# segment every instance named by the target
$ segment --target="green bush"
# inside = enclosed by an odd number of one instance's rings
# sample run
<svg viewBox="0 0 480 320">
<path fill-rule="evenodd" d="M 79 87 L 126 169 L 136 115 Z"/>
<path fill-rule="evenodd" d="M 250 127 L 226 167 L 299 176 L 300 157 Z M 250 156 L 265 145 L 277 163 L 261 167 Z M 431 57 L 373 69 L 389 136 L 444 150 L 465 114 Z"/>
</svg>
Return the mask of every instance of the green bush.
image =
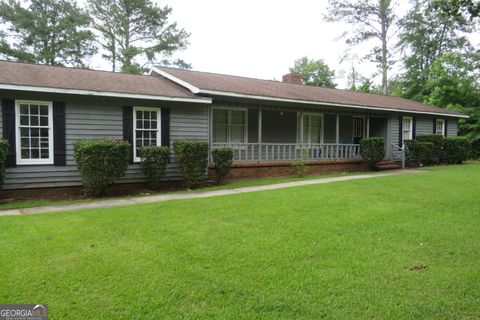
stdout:
<svg viewBox="0 0 480 320">
<path fill-rule="evenodd" d="M 406 160 L 410 166 L 417 166 L 421 164 L 424 165 L 431 163 L 434 152 L 434 144 L 431 142 L 425 142 L 414 140 L 407 140 L 404 141 L 406 153 Z"/>
<path fill-rule="evenodd" d="M 183 141 L 177 141 L 173 143 L 173 147 L 178 165 L 182 176 L 185 187 L 190 188 L 196 183 L 200 181 L 205 177 L 208 161 L 208 143 L 201 141 L 191 141 L 185 140 Z"/>
<path fill-rule="evenodd" d="M 154 190 L 158 189 L 161 185 L 161 181 L 164 176 L 165 172 L 169 159 L 169 148 L 165 146 L 149 146 L 145 147 L 141 147 L 139 150 L 139 155 L 141 159 L 141 167 L 144 174 L 146 175 L 149 188 Z"/>
<path fill-rule="evenodd" d="M 360 141 L 360 152 L 362 157 L 365 162 L 366 160 L 371 170 L 375 167 L 377 163 L 384 159 L 385 155 L 384 139 L 380 137 L 371 137 L 373 138 L 364 139 Z"/>
<path fill-rule="evenodd" d="M 470 157 L 468 158 L 475 159 L 480 159 L 480 139 L 475 139 L 470 142 Z"/>
<path fill-rule="evenodd" d="M 444 143 L 444 150 L 445 158 L 446 162 L 454 164 L 459 164 L 468 159 L 470 152 L 470 144 L 467 138 L 463 137 L 446 137 Z"/>
<path fill-rule="evenodd" d="M 306 159 L 308 158 L 308 150 L 303 150 L 303 154 L 301 159 L 293 161 L 291 165 L 294 169 L 296 175 L 301 178 L 302 177 L 306 175 L 308 171 L 308 166 L 305 160 Z"/>
<path fill-rule="evenodd" d="M 212 150 L 212 159 L 215 166 L 216 176 L 216 183 L 221 184 L 228 175 L 231 167 L 233 163 L 233 159 L 234 151 L 232 148 L 220 148 Z"/>
<path fill-rule="evenodd" d="M 429 142 L 433 144 L 432 149 L 431 162 L 437 163 L 440 162 L 443 157 L 444 139 L 445 138 L 441 135 L 436 135 L 430 134 L 432 135 L 420 135 L 415 138 L 417 141 L 422 142 Z"/>
<path fill-rule="evenodd" d="M 92 140 L 82 140 L 74 144 L 74 157 L 80 172 L 82 174 L 84 186 L 88 195 L 93 196 L 98 196 L 102 195 L 108 185 L 112 184 L 117 178 L 124 176 L 128 167 L 129 155 L 129 151 L 130 147 L 128 142 L 110 139 L 94 139 Z"/>
<path fill-rule="evenodd" d="M 3 183 L 5 175 L 5 171 L 6 161 L 9 149 L 9 144 L 7 140 L 0 140 L 0 186 L 4 184 Z"/>
</svg>

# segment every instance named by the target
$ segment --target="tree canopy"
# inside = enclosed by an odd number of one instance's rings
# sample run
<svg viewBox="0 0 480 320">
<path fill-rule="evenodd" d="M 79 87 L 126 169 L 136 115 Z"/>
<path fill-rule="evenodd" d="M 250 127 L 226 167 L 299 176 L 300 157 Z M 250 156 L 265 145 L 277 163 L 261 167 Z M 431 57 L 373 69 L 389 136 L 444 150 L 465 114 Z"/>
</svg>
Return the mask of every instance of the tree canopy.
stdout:
<svg viewBox="0 0 480 320">
<path fill-rule="evenodd" d="M 93 33 L 89 30 L 90 18 L 82 9 L 78 7 L 75 1 L 69 0 L 32 0 L 27 7 L 23 2 L 11 0 L 0 2 L 0 21 L 6 25 L 6 29 L 0 33 L 0 56 L 9 59 L 14 59 L 19 61 L 40 63 L 48 65 L 61 65 L 86 66 L 88 58 L 96 52 L 96 48 L 93 42 Z"/>
<path fill-rule="evenodd" d="M 335 88 L 336 84 L 334 83 L 335 75 L 335 71 L 330 69 L 328 65 L 321 59 L 317 60 L 310 59 L 306 56 L 295 60 L 294 65 L 289 71 L 297 73 L 301 76 L 303 83 L 307 85 L 318 86 L 322 86 L 326 87 Z"/>
<path fill-rule="evenodd" d="M 146 65 L 155 63 L 168 64 L 173 64 L 188 68 L 188 64 L 181 60 L 171 61 L 174 52 L 187 48 L 189 34 L 183 29 L 179 28 L 175 22 L 170 22 L 169 19 L 172 9 L 167 6 L 161 7 L 149 0 L 89 0 L 89 11 L 94 19 L 93 27 L 99 34 L 98 42 L 102 49 L 104 58 L 110 62 L 113 70 L 119 70 L 132 73 L 142 73 L 146 71 Z"/>
</svg>

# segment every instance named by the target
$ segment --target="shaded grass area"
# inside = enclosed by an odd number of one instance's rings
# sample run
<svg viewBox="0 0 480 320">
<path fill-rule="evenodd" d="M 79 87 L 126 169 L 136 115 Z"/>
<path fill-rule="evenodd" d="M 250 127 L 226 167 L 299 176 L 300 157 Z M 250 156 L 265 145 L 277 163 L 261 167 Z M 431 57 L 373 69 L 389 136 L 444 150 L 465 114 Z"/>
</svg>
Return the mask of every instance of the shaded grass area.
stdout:
<svg viewBox="0 0 480 320">
<path fill-rule="evenodd" d="M 341 176 L 348 176 L 362 174 L 374 174 L 378 172 L 360 172 L 355 173 L 349 173 L 329 174 L 306 176 L 301 178 L 297 177 L 277 177 L 257 179 L 253 180 L 233 181 L 224 184 L 192 189 L 193 190 L 169 191 L 157 192 L 153 191 L 147 195 L 149 195 L 173 193 L 198 192 L 202 192 L 226 189 L 230 189 L 253 186 L 259 186 L 287 182 L 307 180 L 329 178 Z M 141 197 L 146 195 L 131 195 L 129 196 L 95 198 L 61 199 L 35 200 L 23 200 L 0 203 L 0 210 L 27 208 L 56 205 L 61 205 L 90 202 L 100 200 L 109 200 L 118 198 Z"/>
<path fill-rule="evenodd" d="M 0 218 L 0 303 L 49 303 L 50 318 L 237 319 L 451 319 L 480 317 L 480 231 L 480 165 L 437 167 L 430 173 L 369 179 L 203 199 L 197 199 L 75 212 L 6 217 Z M 420 270 L 410 268 L 421 264 L 427 267 Z"/>
</svg>

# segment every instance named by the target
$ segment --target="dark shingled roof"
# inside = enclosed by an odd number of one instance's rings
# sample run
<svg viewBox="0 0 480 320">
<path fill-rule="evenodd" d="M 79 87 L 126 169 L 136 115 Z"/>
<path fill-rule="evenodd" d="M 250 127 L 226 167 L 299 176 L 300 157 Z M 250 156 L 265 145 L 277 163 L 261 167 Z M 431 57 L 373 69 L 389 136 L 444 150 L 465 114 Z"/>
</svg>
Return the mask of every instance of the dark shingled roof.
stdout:
<svg viewBox="0 0 480 320">
<path fill-rule="evenodd" d="M 247 95 L 296 100 L 300 100 L 306 102 L 316 102 L 358 106 L 396 111 L 435 113 L 448 114 L 454 116 L 464 116 L 462 113 L 425 104 L 399 97 L 365 93 L 356 92 L 345 90 L 335 89 L 297 84 L 227 75 L 187 70 L 157 66 L 156 68 L 177 78 L 201 90 L 208 90 L 217 91 L 225 93 L 234 93 Z"/>
<path fill-rule="evenodd" d="M 42 65 L 4 61 L 0 61 L 0 84 L 40 87 L 63 89 L 83 90 L 114 93 L 144 95 L 150 95 L 162 97 L 186 98 L 201 99 L 190 92 L 166 79 L 156 76 L 149 76 L 110 72 L 76 68 L 46 66 Z"/>
</svg>

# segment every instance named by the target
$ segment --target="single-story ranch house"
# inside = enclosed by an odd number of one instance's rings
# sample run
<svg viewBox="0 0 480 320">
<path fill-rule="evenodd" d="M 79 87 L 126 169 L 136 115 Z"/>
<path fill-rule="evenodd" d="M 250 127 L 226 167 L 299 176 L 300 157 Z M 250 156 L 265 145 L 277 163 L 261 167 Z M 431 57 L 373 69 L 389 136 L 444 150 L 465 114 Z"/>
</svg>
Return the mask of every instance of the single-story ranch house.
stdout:
<svg viewBox="0 0 480 320">
<path fill-rule="evenodd" d="M 266 174 L 277 174 L 289 169 L 288 162 L 305 154 L 318 171 L 346 171 L 356 169 L 362 164 L 359 154 L 359 141 L 366 137 L 384 137 L 387 159 L 397 161 L 402 141 L 422 134 L 457 135 L 458 119 L 466 116 L 460 113 L 396 97 L 301 85 L 296 74 L 286 75 L 282 82 L 154 66 L 148 76 L 0 61 L 1 134 L 10 144 L 4 189 L 80 186 L 82 181 L 73 157 L 73 143 L 83 139 L 108 137 L 127 140 L 132 144 L 133 159 L 126 176 L 120 179 L 119 183 L 143 182 L 144 176 L 140 170 L 137 149 L 143 145 L 171 145 L 174 140 L 193 139 L 208 141 L 210 148 L 229 146 L 235 150 L 235 167 L 232 174 L 239 176 Z M 173 155 L 166 174 L 168 180 L 180 179 Z"/>
</svg>

